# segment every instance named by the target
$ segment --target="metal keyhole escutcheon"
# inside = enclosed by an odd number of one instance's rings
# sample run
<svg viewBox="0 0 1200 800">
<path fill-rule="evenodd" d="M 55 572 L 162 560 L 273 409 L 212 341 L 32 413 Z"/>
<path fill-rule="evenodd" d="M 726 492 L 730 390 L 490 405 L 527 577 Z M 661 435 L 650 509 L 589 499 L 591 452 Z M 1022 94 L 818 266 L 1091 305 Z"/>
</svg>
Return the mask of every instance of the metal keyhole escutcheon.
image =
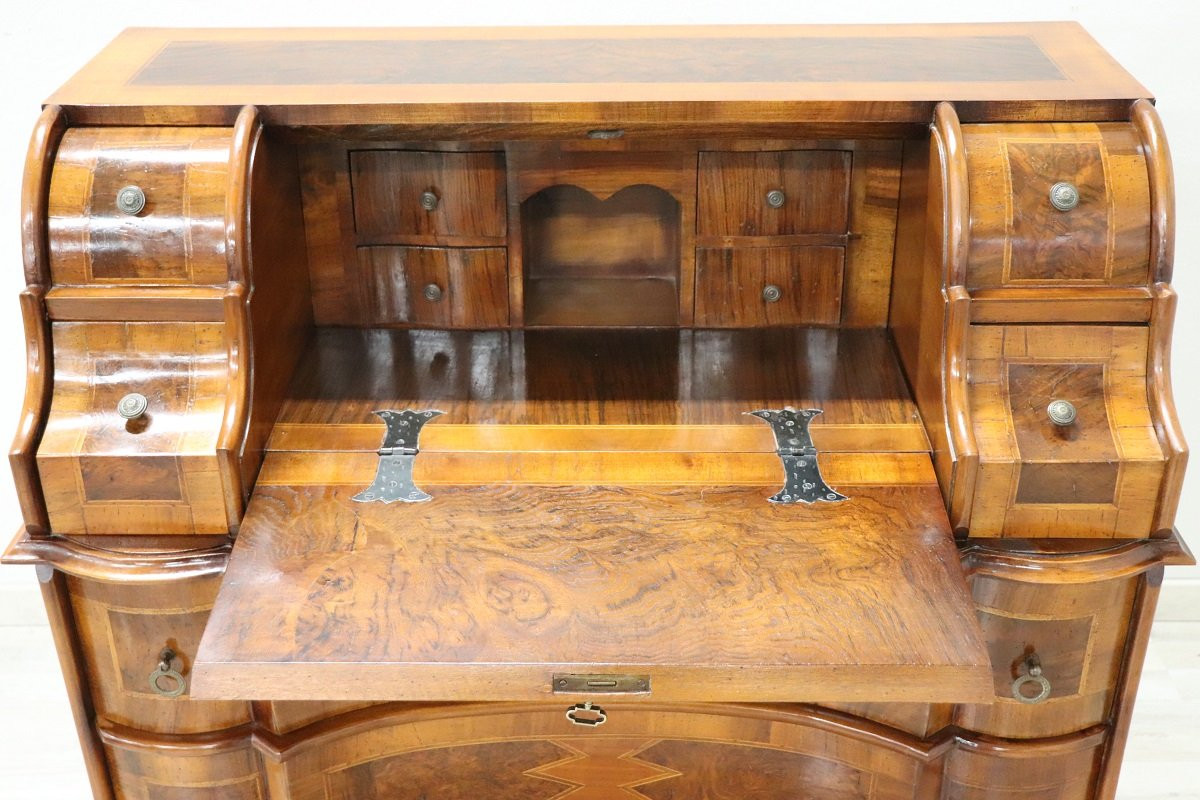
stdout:
<svg viewBox="0 0 1200 800">
<path fill-rule="evenodd" d="M 594 727 L 601 725 L 607 720 L 607 714 L 604 709 L 590 701 L 574 704 L 567 709 L 566 718 L 575 725 Z"/>
</svg>

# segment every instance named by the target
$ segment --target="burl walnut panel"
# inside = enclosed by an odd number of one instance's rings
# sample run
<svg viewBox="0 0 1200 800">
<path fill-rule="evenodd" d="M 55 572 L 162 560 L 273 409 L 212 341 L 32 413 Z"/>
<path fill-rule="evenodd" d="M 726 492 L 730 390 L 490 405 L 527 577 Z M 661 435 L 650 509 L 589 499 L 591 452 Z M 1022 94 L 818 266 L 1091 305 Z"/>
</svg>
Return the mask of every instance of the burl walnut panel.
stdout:
<svg viewBox="0 0 1200 800">
<path fill-rule="evenodd" d="M 989 575 L 976 575 L 971 578 L 972 591 L 990 654 L 996 696 L 991 704 L 957 706 L 953 722 L 967 729 L 1010 738 L 1051 737 L 1082 730 L 1107 720 L 1117 690 L 1138 584 L 1139 576 L 1084 583 L 1032 583 L 1012 581 Z M 1052 688 L 1048 699 L 1038 704 L 1021 703 L 1012 696 L 1012 685 L 1017 676 L 1026 674 L 1025 658 L 1035 653 Z"/>
<path fill-rule="evenodd" d="M 1140 138 L 1132 125 L 1125 123 L 1070 124 L 968 125 L 962 128 L 968 174 L 970 211 L 970 246 L 967 263 L 967 285 L 972 288 L 1049 285 L 1145 285 L 1148 281 L 1151 209 L 1147 167 Z M 1068 211 L 1058 211 L 1050 202 L 1050 188 L 1061 181 L 1075 184 L 1079 193 L 1079 205 Z"/>
<path fill-rule="evenodd" d="M 227 356 L 224 325 L 215 323 L 57 323 L 52 324 L 55 370 L 51 405 L 37 459 L 52 530 L 61 534 L 225 533 L 229 528 L 216 454 L 217 440 L 226 404 Z M 147 413 L 137 420 L 125 420 L 116 411 L 121 398 L 132 391 L 143 394 L 149 402 Z"/>
<path fill-rule="evenodd" d="M 706 327 L 754 327 L 788 325 L 837 325 L 840 319 L 845 248 L 798 246 L 726 249 L 702 248 L 697 250 L 695 316 L 696 325 Z M 769 288 L 777 290 L 775 295 L 763 295 Z"/>
<path fill-rule="evenodd" d="M 848 151 L 824 150 L 799 150 L 767 152 L 701 152 L 699 158 L 697 233 L 701 235 L 762 236 L 797 234 L 846 234 L 847 226 L 852 158 Z M 776 208 L 768 203 L 768 194 L 773 191 L 783 192 L 782 204 Z"/>
<path fill-rule="evenodd" d="M 448 248 L 378 246 L 358 248 L 359 278 L 365 282 L 369 305 L 365 322 L 378 325 L 412 324 L 443 328 L 501 327 L 508 323 L 508 281 L 505 250 L 501 248 Z"/>
<path fill-rule="evenodd" d="M 221 730 L 250 722 L 250 707 L 246 702 L 192 701 L 187 692 L 176 698 L 165 697 L 153 691 L 148 678 L 158 665 L 161 652 L 168 647 L 177 654 L 171 665 L 190 684 L 194 656 L 220 583 L 220 575 L 152 583 L 108 583 L 68 576 L 70 599 L 96 713 L 105 722 L 158 733 L 189 734 Z"/>
<path fill-rule="evenodd" d="M 506 233 L 506 186 L 503 153 L 477 152 L 470 153 L 368 150 L 350 152 L 350 166 L 355 226 L 363 243 L 382 243 L 396 236 L 430 237 L 429 244 L 443 237 L 504 237 Z M 436 199 L 436 207 L 427 210 L 421 206 L 422 193 L 431 192 Z"/>
<path fill-rule="evenodd" d="M 970 412 L 980 459 L 970 523 L 972 536 L 1069 537 L 1142 537 L 1151 533 L 1166 461 L 1148 409 L 1147 386 L 1148 328 L 1131 326 L 1005 326 L 971 326 L 968 336 L 967 357 Z M 1075 424 L 1063 427 L 1051 423 L 1046 408 L 1055 398 L 1071 402 L 1079 412 Z"/>
<path fill-rule="evenodd" d="M 161 127 L 157 128 L 72 128 L 64 134 L 55 160 L 50 187 L 48 214 L 49 257 L 52 280 L 59 284 L 220 284 L 230 279 L 226 258 L 226 197 L 230 181 L 231 128 Z M 135 216 L 119 212 L 116 203 L 119 190 L 130 185 L 141 187 L 146 197 L 145 208 Z"/>
</svg>

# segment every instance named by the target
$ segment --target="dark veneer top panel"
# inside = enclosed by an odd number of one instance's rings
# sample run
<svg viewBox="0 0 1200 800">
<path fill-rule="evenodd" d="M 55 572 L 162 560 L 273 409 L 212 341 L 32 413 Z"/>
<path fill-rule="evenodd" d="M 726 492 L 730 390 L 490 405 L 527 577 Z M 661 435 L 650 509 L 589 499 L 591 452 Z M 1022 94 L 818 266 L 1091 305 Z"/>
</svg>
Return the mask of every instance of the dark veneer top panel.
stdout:
<svg viewBox="0 0 1200 800">
<path fill-rule="evenodd" d="M 247 85 L 496 84 L 523 83 L 764 83 L 1060 81 L 1065 76 L 1029 36 L 897 36 L 837 38 L 806 37 L 790 38 L 503 39 L 491 40 L 445 39 L 422 40 L 172 41 L 129 81 L 136 86 Z"/>
</svg>

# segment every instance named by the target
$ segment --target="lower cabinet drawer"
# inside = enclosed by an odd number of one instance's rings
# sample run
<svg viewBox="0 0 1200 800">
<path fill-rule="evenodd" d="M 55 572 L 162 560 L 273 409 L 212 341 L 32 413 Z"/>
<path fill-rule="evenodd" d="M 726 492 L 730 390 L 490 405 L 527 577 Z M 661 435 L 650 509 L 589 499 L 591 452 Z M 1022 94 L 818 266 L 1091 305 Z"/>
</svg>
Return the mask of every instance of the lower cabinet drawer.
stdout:
<svg viewBox="0 0 1200 800">
<path fill-rule="evenodd" d="M 165 741 L 143 736 L 137 732 L 102 728 L 101 732 L 116 800 L 265 800 L 268 795 L 259 755 L 252 747 L 247 728 L 204 739 Z"/>
<path fill-rule="evenodd" d="M 381 325 L 398 324 L 460 328 L 504 326 L 508 324 L 508 285 L 506 252 L 504 248 L 444 248 L 389 246 L 358 247 L 359 270 L 371 295 L 363 303 L 369 317 L 364 323 Z"/>
<path fill-rule="evenodd" d="M 70 597 L 96 714 L 100 721 L 156 733 L 189 734 L 227 729 L 250 721 L 250 705 L 243 702 L 190 700 L 189 695 L 191 665 L 220 581 L 219 576 L 149 584 L 105 583 L 73 577 L 68 578 Z M 159 665 L 166 649 L 171 653 L 167 667 L 178 675 L 160 674 Z"/>
<path fill-rule="evenodd" d="M 36 459 L 52 531 L 58 534 L 221 534 L 229 531 L 224 485 L 217 459 L 217 442 L 226 405 L 228 373 L 224 326 L 216 323 L 155 322 L 57 322 L 53 324 L 54 378 L 51 405 Z"/>
<path fill-rule="evenodd" d="M 1090 800 L 1104 757 L 1105 730 L 1067 739 L 1017 745 L 976 741 L 959 742 L 948 758 L 940 796 L 941 800 Z"/>
<path fill-rule="evenodd" d="M 696 262 L 695 325 L 712 327 L 746 327 L 802 324 L 835 325 L 840 321 L 845 248 L 833 246 L 783 246 L 746 248 L 698 248 Z"/>
<path fill-rule="evenodd" d="M 1086 583 L 1025 583 L 990 575 L 974 575 L 970 580 L 979 619 L 986 640 L 993 669 L 996 698 L 991 705 L 957 705 L 954 722 L 962 728 L 986 734 L 1012 738 L 1050 737 L 1083 730 L 1106 721 L 1118 686 L 1140 578 L 1136 576 Z"/>
</svg>

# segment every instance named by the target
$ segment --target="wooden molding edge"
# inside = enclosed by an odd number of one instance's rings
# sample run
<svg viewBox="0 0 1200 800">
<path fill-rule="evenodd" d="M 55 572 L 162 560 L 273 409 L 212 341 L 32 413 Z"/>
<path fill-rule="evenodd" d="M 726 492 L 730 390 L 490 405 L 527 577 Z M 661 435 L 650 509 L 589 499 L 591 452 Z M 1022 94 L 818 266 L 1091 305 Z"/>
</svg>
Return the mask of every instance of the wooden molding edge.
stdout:
<svg viewBox="0 0 1200 800">
<path fill-rule="evenodd" d="M 1152 102 L 1146 99 L 1138 99 L 1131 105 L 1131 120 L 1141 139 L 1148 172 L 1151 207 L 1150 270 L 1152 282 L 1170 283 L 1173 273 L 1175 234 L 1175 189 L 1170 149 L 1161 120 Z"/>
<path fill-rule="evenodd" d="M 1150 337 L 1147 368 L 1149 409 L 1152 421 L 1166 461 L 1151 530 L 1152 534 L 1158 536 L 1168 535 L 1173 525 L 1182 493 L 1184 475 L 1188 457 L 1188 447 L 1183 435 L 1174 401 L 1170 370 L 1172 337 L 1177 300 L 1176 294 L 1168 284 L 1158 283 L 1153 288 L 1154 297 L 1150 325 Z"/>
<path fill-rule="evenodd" d="M 33 537 L 21 530 L 0 557 L 0 563 L 45 566 L 76 577 L 104 582 L 139 583 L 158 583 L 223 574 L 232 546 L 231 542 L 199 549 L 126 552 L 103 549 L 62 537 L 44 538 Z"/>
<path fill-rule="evenodd" d="M 45 107 L 36 124 L 31 139 L 25 165 L 21 197 L 21 233 L 25 276 L 27 285 L 47 287 L 51 284 L 49 258 L 49 242 L 47 226 L 50 183 L 54 159 L 60 141 L 68 126 L 68 117 L 58 105 Z"/>
<path fill-rule="evenodd" d="M 1114 540 L 1095 540 L 1098 548 L 1086 551 L 1078 551 L 1081 540 L 977 540 L 970 540 L 961 547 L 960 551 L 966 575 L 984 575 L 1025 583 L 1093 583 L 1121 578 L 1149 571 L 1160 565 L 1195 565 L 1195 559 L 1176 531 L 1168 538 L 1118 541 Z M 1055 550 L 1060 543 L 1063 549 Z"/>
<path fill-rule="evenodd" d="M 45 289 L 40 286 L 32 285 L 19 295 L 26 346 L 26 385 L 20 418 L 9 453 L 9 461 L 26 530 L 36 533 L 47 533 L 50 529 L 50 522 L 35 457 L 45 428 L 52 394 L 53 358 L 50 326 L 45 307 Z"/>
</svg>

